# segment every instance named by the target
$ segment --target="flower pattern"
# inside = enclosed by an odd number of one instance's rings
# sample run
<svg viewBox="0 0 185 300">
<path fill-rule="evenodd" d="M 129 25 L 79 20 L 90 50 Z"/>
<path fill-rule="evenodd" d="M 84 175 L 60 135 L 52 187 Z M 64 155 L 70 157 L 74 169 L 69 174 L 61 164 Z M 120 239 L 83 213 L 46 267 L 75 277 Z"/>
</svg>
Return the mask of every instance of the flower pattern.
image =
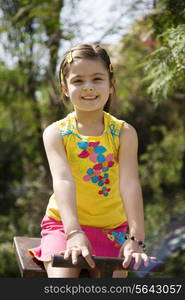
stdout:
<svg viewBox="0 0 185 300">
<path fill-rule="evenodd" d="M 105 157 L 105 153 L 107 150 L 104 146 L 100 145 L 100 142 L 91 142 L 81 141 L 83 142 L 78 142 L 78 147 L 82 150 L 81 153 L 77 156 L 83 159 L 87 158 L 94 163 L 95 163 L 92 167 L 87 169 L 86 174 L 83 178 L 84 181 L 90 181 L 97 184 L 103 189 L 99 190 L 98 194 L 105 196 L 105 197 L 109 195 L 111 188 L 106 187 L 103 185 L 107 185 L 110 183 L 108 171 L 114 164 L 114 157 L 113 153 L 111 153 L 106 156 Z"/>
<path fill-rule="evenodd" d="M 102 191 L 101 189 L 98 193 L 101 195 L 108 196 L 109 195 L 109 191 L 112 189 L 104 187 L 103 186 Z"/>
<path fill-rule="evenodd" d="M 126 238 L 125 240 L 125 234 L 123 232 L 109 231 L 104 230 L 105 233 L 107 237 L 108 238 L 113 242 L 115 247 L 120 247 L 120 245 L 121 245 L 125 242 Z"/>
</svg>

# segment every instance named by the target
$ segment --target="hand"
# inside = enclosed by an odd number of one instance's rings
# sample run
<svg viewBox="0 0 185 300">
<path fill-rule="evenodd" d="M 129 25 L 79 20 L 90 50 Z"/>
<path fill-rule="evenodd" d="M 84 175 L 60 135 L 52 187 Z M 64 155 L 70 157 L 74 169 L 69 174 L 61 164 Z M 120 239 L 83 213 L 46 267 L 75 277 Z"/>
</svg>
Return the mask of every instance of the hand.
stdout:
<svg viewBox="0 0 185 300">
<path fill-rule="evenodd" d="M 83 256 L 91 268 L 95 268 L 95 264 L 92 258 L 92 248 L 90 243 L 88 239 L 84 233 L 77 233 L 71 237 L 67 240 L 67 247 L 64 253 L 64 259 L 68 259 L 71 255 L 73 265 L 74 264 L 77 264 L 78 256 L 81 255 Z"/>
<path fill-rule="evenodd" d="M 131 262 L 132 258 L 136 259 L 135 260 L 134 267 L 133 265 L 134 270 L 137 270 L 140 266 L 143 260 L 144 264 L 144 266 L 147 267 L 149 263 L 149 258 L 147 254 L 143 252 L 141 248 L 138 244 L 137 242 L 131 240 L 127 240 L 121 248 L 120 247 L 119 257 L 124 257 L 123 268 L 127 268 Z"/>
</svg>

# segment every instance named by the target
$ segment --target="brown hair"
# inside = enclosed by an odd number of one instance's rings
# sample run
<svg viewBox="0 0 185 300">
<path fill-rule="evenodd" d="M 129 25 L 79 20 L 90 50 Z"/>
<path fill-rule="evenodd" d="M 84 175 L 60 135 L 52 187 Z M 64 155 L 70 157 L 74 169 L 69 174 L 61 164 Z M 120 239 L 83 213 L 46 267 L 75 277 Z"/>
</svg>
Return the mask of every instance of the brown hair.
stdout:
<svg viewBox="0 0 185 300">
<path fill-rule="evenodd" d="M 94 59 L 92 60 L 99 59 L 100 58 L 108 72 L 110 81 L 113 77 L 113 70 L 109 56 L 104 48 L 103 48 L 98 44 L 80 44 L 70 49 L 65 53 L 59 69 L 59 79 L 60 85 L 61 85 L 63 81 L 65 85 L 66 83 L 66 78 L 69 72 L 70 66 L 70 65 L 73 61 L 75 58 L 80 59 Z M 104 111 L 108 112 L 110 107 L 111 102 L 113 95 L 110 95 L 104 107 Z M 67 97 L 63 93 L 63 98 L 65 104 Z M 72 54 L 76 51 L 75 55 Z M 114 88 L 114 92 L 115 94 L 115 90 Z"/>
</svg>

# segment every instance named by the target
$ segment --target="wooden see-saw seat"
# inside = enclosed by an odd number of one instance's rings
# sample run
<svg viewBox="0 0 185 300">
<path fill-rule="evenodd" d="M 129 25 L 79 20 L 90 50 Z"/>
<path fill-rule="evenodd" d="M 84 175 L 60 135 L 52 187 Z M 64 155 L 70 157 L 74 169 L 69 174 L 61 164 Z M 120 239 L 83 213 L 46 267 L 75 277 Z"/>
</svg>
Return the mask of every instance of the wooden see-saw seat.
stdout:
<svg viewBox="0 0 185 300">
<path fill-rule="evenodd" d="M 21 237 L 17 236 L 19 237 L 14 237 L 13 242 L 14 248 L 16 255 L 21 275 L 21 276 L 26 278 L 47 277 L 46 271 L 45 271 L 43 263 L 36 260 L 30 255 L 28 253 L 28 249 L 36 247 L 40 245 L 40 238 L 26 237 L 25 236 Z M 113 270 L 116 265 L 118 269 L 122 269 L 122 264 L 123 258 L 119 258 L 101 257 L 93 256 L 94 261 L 101 271 L 101 277 L 111 277 Z M 150 262 L 149 267 L 145 268 L 142 263 L 138 271 L 143 273 L 146 277 L 150 272 L 164 272 L 164 262 L 156 260 Z M 52 263 L 54 267 L 67 267 L 69 268 L 74 267 L 70 259 L 68 261 L 64 260 L 61 255 L 54 255 Z M 83 257 L 79 257 L 77 267 L 82 267 L 82 272 L 79 277 L 89 277 L 88 269 L 89 267 L 87 263 Z M 133 269 L 134 259 L 133 259 L 128 268 L 128 271 L 135 272 Z"/>
</svg>

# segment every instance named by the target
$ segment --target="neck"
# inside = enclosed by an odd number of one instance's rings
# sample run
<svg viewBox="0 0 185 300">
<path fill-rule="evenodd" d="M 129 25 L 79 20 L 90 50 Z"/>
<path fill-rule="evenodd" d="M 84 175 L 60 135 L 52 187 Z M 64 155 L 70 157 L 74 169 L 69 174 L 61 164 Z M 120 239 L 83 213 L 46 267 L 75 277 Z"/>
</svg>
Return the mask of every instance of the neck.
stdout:
<svg viewBox="0 0 185 300">
<path fill-rule="evenodd" d="M 94 125 L 100 123 L 102 123 L 103 119 L 104 112 L 102 110 L 98 111 L 91 112 L 85 111 L 79 111 L 75 110 L 75 115 L 77 122 L 86 126 L 89 126 Z"/>
</svg>

